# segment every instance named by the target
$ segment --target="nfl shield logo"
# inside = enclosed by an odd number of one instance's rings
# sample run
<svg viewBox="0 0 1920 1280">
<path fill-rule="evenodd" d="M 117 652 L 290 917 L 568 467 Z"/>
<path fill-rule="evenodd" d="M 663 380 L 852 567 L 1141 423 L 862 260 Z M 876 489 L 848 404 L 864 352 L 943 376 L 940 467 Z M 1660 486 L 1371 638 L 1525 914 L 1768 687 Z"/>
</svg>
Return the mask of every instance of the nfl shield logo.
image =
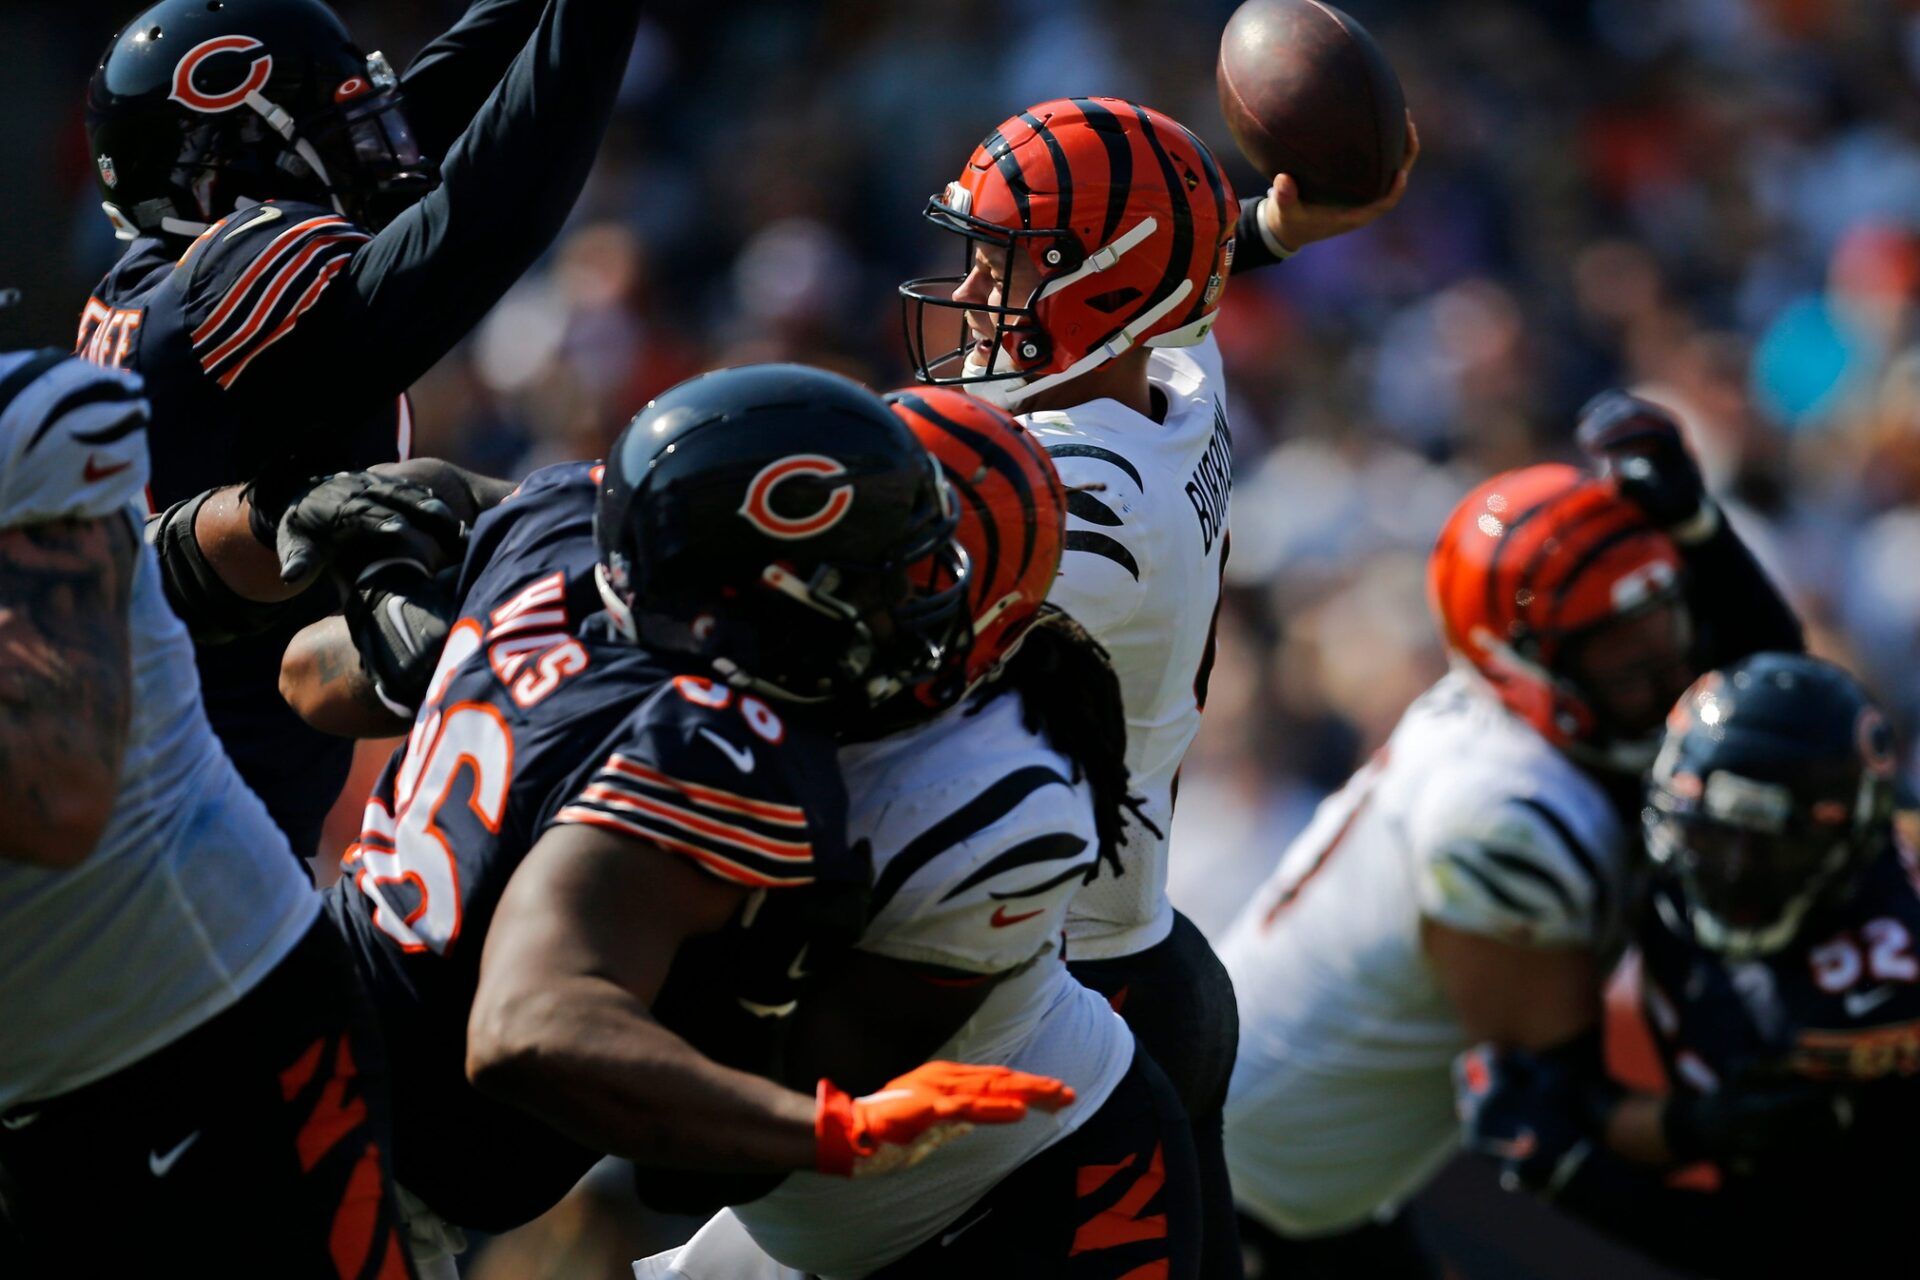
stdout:
<svg viewBox="0 0 1920 1280">
<path fill-rule="evenodd" d="M 106 186 L 110 188 L 117 186 L 117 176 L 112 158 L 104 153 L 97 157 L 97 163 L 101 177 Z"/>
</svg>

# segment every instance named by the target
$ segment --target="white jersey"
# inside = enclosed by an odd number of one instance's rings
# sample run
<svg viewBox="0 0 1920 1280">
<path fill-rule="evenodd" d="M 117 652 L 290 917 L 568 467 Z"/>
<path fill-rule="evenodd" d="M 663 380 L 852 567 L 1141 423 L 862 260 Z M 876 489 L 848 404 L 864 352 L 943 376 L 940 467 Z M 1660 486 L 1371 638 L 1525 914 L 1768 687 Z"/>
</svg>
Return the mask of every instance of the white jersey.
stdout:
<svg viewBox="0 0 1920 1280">
<path fill-rule="evenodd" d="M 871 840 L 875 861 L 873 915 L 859 949 L 898 959 L 979 974 L 1005 974 L 970 1020 L 932 1058 L 1004 1066 L 1061 1079 L 1076 1089 L 1076 1102 L 1051 1115 L 1035 1110 L 1019 1124 L 978 1128 L 908 1170 L 859 1181 L 802 1172 L 791 1175 L 772 1193 L 733 1210 L 761 1248 L 786 1265 L 833 1280 L 862 1276 L 905 1254 L 947 1226 L 1006 1175 L 1077 1128 L 1104 1102 L 1130 1065 L 1132 1034 L 1103 998 L 1070 978 L 1060 954 L 1069 900 L 1098 861 L 1091 793 L 1066 760 L 1023 725 L 1019 695 L 1006 692 L 975 711 L 963 705 L 923 727 L 840 751 L 850 797 L 849 838 Z"/>
<path fill-rule="evenodd" d="M 1167 401 L 1165 422 L 1156 422 L 1104 398 L 1066 410 L 1033 412 L 1021 418 L 1051 456 L 1069 493 L 1069 518 L 1061 569 L 1049 598 L 1083 624 L 1107 649 L 1120 682 L 1128 728 L 1126 761 L 1149 828 L 1130 814 L 1121 877 L 1104 877 L 1088 886 L 1073 903 L 1068 929 L 1070 956 L 1077 960 L 1133 954 L 1164 940 L 1172 926 L 1172 909 L 1165 892 L 1176 774 L 1199 727 L 1227 542 L 1231 449 L 1218 347 L 1211 337 L 1194 347 L 1154 350 L 1149 361 L 1149 382 Z"/>
<path fill-rule="evenodd" d="M 1590 947 L 1606 955 L 1622 942 L 1635 863 L 1628 835 L 1603 790 L 1466 673 L 1454 672 L 1414 701 L 1382 751 L 1318 811 L 1218 948 L 1239 999 L 1241 1035 L 1224 1124 L 1236 1201 L 1274 1229 L 1294 1235 L 1318 1235 L 1356 1226 L 1415 1192 L 1452 1151 L 1457 1138 L 1450 1065 L 1469 1042 L 1422 949 L 1420 919 L 1533 947 Z"/>
<path fill-rule="evenodd" d="M 135 565 L 129 616 L 132 680 L 129 732 L 109 822 L 93 853 L 77 867 L 61 871 L 0 858 L 0 1110 L 62 1094 L 137 1062 L 234 1003 L 274 968 L 319 916 L 319 899 L 262 803 L 243 785 L 202 712 L 191 641 L 164 599 L 154 552 L 142 543 Z M 124 518 L 138 530 L 147 462 L 137 379 L 71 361 L 49 368 L 0 406 L 0 529 L 64 518 Z M 0 395 L 10 374 L 32 373 L 17 357 L 0 357 Z M 124 395 L 100 384 L 120 378 Z"/>
</svg>

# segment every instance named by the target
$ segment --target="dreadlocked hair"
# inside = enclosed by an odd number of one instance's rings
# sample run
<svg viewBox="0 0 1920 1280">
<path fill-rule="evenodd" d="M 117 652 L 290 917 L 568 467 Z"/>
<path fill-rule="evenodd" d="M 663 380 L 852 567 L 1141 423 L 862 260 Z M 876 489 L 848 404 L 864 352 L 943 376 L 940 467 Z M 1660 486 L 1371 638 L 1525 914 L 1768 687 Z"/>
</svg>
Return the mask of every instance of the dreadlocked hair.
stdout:
<svg viewBox="0 0 1920 1280">
<path fill-rule="evenodd" d="M 1071 762 L 1076 783 L 1085 777 L 1092 789 L 1100 850 L 1096 868 L 1107 864 L 1116 876 L 1125 874 L 1118 850 L 1125 840 L 1124 817 L 1129 809 L 1157 838 L 1161 833 L 1143 816 L 1141 799 L 1130 793 L 1130 777 L 1125 761 L 1127 731 L 1119 683 L 1105 650 L 1084 627 L 1060 609 L 1045 606 L 988 689 L 988 699 L 1012 690 L 1022 697 L 1024 723 Z"/>
</svg>

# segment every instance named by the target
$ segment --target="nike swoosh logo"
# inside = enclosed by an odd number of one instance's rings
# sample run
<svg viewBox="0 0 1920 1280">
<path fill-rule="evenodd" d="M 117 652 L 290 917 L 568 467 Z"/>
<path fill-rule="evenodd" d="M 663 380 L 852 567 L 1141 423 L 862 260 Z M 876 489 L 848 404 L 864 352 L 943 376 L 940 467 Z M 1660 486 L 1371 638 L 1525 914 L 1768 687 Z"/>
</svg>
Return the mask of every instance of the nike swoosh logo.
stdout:
<svg viewBox="0 0 1920 1280">
<path fill-rule="evenodd" d="M 755 768 L 755 759 L 751 749 L 738 746 L 718 735 L 709 729 L 702 727 L 697 732 L 725 755 L 743 774 L 750 774 Z"/>
<path fill-rule="evenodd" d="M 420 646 L 406 618 L 402 599 L 396 595 L 388 597 L 385 603 L 386 611 L 390 622 L 409 654 L 417 652 Z"/>
<path fill-rule="evenodd" d="M 0 1126 L 10 1131 L 22 1129 L 34 1123 L 40 1116 L 39 1111 L 33 1111 L 14 1116 L 8 1116 L 0 1119 Z"/>
<path fill-rule="evenodd" d="M 760 1018 L 784 1018 L 793 1014 L 797 1009 L 797 1000 L 778 1005 L 765 1005 L 740 997 L 736 998 L 741 1007 L 754 1016 Z"/>
<path fill-rule="evenodd" d="M 157 1152 L 149 1152 L 149 1169 L 155 1178 L 163 1178 L 168 1174 L 179 1159 L 201 1136 L 201 1131 L 196 1130 L 163 1155 Z"/>
<path fill-rule="evenodd" d="M 1858 1017 L 1883 1004 L 1895 994 L 1895 988 L 1888 986 L 1881 986 L 1869 991 L 1849 993 L 1842 1001 L 1848 1015 Z"/>
<path fill-rule="evenodd" d="M 123 461 L 115 465 L 107 467 L 100 467 L 90 455 L 83 469 L 83 478 L 86 483 L 94 483 L 129 469 L 132 465 L 131 461 Z"/>
<path fill-rule="evenodd" d="M 1015 915 L 1007 915 L 1005 903 L 997 907 L 990 920 L 990 924 L 995 928 L 1003 928 L 1037 916 L 1043 914 L 1045 908 Z"/>
<path fill-rule="evenodd" d="M 267 207 L 260 210 L 258 214 L 239 224 L 221 238 L 229 241 L 246 230 L 278 218 L 283 215 L 279 208 Z"/>
<path fill-rule="evenodd" d="M 993 1211 L 991 1207 L 979 1215 L 954 1230 L 943 1235 L 940 1241 L 940 1247 L 948 1247 L 957 1238 L 974 1227 Z"/>
<path fill-rule="evenodd" d="M 803 967 L 811 943 L 805 943 L 788 967 L 786 973 L 790 980 L 797 981 L 804 980 L 808 975 L 808 971 Z"/>
</svg>

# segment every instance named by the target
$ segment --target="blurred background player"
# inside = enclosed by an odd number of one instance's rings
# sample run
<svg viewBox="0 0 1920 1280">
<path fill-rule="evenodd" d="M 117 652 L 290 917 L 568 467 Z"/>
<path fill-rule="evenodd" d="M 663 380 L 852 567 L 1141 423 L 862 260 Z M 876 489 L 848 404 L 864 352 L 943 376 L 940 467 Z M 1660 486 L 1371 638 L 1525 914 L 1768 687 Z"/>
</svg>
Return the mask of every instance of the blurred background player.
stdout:
<svg viewBox="0 0 1920 1280">
<path fill-rule="evenodd" d="M 1783 1276 L 1867 1269 L 1904 1246 L 1906 1209 L 1917 1190 L 1908 1141 L 1920 1116 L 1919 870 L 1895 826 L 1895 747 L 1883 715 L 1853 678 L 1827 662 L 1796 654 L 1762 653 L 1707 674 L 1676 705 L 1647 788 L 1645 833 L 1654 869 L 1652 906 L 1636 929 L 1643 1011 L 1671 1092 L 1665 1098 L 1562 1090 L 1522 1054 L 1496 1055 L 1487 1068 L 1513 1092 L 1534 1091 L 1533 1153 L 1505 1161 L 1510 1182 L 1536 1186 L 1547 1164 L 1580 1165 L 1582 1150 L 1597 1146 L 1641 1160 L 1640 1187 L 1622 1185 L 1626 1167 L 1600 1159 L 1562 1176 L 1560 1203 L 1688 1272 L 1720 1276 Z M 1656 1172 L 1703 1159 L 1714 1162 L 1719 1184 L 1710 1191 L 1662 1188 Z M 1490 1153 L 1520 1136 L 1509 1115 L 1482 1126 Z M 1545 1112 L 1558 1091 L 1561 1123 Z"/>
<path fill-rule="evenodd" d="M 55 352 L 0 354 L 0 811 L 0 952 L 8 976 L 0 991 L 0 1250 L 11 1274 L 54 1276 L 90 1268 L 104 1205 L 143 1260 L 183 1274 L 254 1272 L 335 1279 L 411 1275 L 386 1169 L 388 1119 L 383 1054 L 345 951 L 259 800 L 246 789 L 206 724 L 186 633 L 163 600 L 156 554 L 139 539 L 149 411 L 138 379 Z"/>
<path fill-rule="evenodd" d="M 1276 197 L 1238 204 L 1210 149 L 1186 127 L 1144 106 L 1110 97 L 1043 102 L 1003 122 L 974 152 L 961 176 L 926 206 L 928 221 L 963 238 L 963 275 L 910 280 L 900 287 L 908 346 L 922 382 L 959 387 L 1017 412 L 1055 461 L 1070 492 L 1066 554 L 1050 598 L 1097 637 L 1112 659 L 1126 701 L 1126 761 L 1141 802 L 1131 810 L 1123 864 L 1082 891 L 1068 920 L 1068 956 L 1077 978 L 1108 997 L 1171 1079 L 1194 1121 L 1209 1214 L 1207 1275 L 1238 1274 L 1219 1130 L 1236 1037 L 1233 991 L 1204 938 L 1166 899 L 1166 859 L 1179 766 L 1199 727 L 1213 655 L 1213 632 L 1227 552 L 1232 460 L 1218 350 L 1208 336 L 1239 252 L 1257 266 L 1299 246 L 1278 241 L 1281 201 L 1298 219 L 1309 219 L 1290 187 L 1276 180 Z M 1380 204 L 1315 227 L 1318 235 L 1360 225 L 1399 200 L 1405 172 Z M 1255 231 L 1259 249 L 1236 243 L 1242 225 Z"/>
<path fill-rule="evenodd" d="M 364 54 L 322 0 L 163 0 L 125 23 L 107 48 L 87 92 L 88 143 L 106 213 L 128 248 L 88 300 L 75 349 L 98 363 L 142 372 L 155 409 L 148 505 L 189 526 L 231 510 L 235 494 L 195 495 L 244 480 L 257 540 L 270 547 L 280 515 L 317 475 L 407 457 L 412 426 L 406 388 L 459 341 L 552 241 L 585 180 L 607 122 L 638 19 L 639 0 L 481 0 L 399 78 L 381 54 Z M 311 853 L 349 765 L 349 745 L 316 732 L 268 695 L 289 636 L 326 609 L 325 589 L 286 611 L 252 615 L 258 632 L 203 655 L 201 673 L 210 719 L 244 777 L 303 856 Z M 277 584 L 269 574 L 254 594 L 270 599 Z"/>
<path fill-rule="evenodd" d="M 475 528 L 457 594 L 458 611 L 411 735 L 376 785 L 344 877 L 327 896 L 328 912 L 348 937 L 395 1048 L 398 1179 L 435 1214 L 459 1226 L 503 1230 L 548 1209 L 606 1152 L 660 1167 L 743 1172 L 813 1169 L 841 1177 L 905 1165 L 967 1121 L 1003 1123 L 1064 1100 L 1059 1083 L 999 1069 L 929 1062 L 866 1099 L 811 1079 L 812 1098 L 768 1079 L 807 975 L 858 936 L 871 871 L 863 846 L 850 846 L 833 746 L 812 723 L 858 713 L 937 672 L 948 645 L 965 642 L 965 562 L 950 542 L 956 516 L 933 461 L 877 396 L 840 376 L 790 365 L 711 373 L 665 393 L 624 432 L 606 464 L 571 463 L 540 471 Z M 315 697 L 365 698 L 364 684 L 326 678 L 326 665 L 303 641 Z M 917 591 L 907 568 L 925 560 L 941 567 L 941 589 Z"/>
<path fill-rule="evenodd" d="M 1695 673 L 1756 647 L 1795 648 L 1800 628 L 1712 504 L 1670 418 L 1644 401 L 1610 393 L 1584 412 L 1579 435 L 1608 474 L 1603 480 L 1557 464 L 1498 475 L 1467 496 L 1447 522 L 1431 555 L 1430 598 L 1456 667 L 1411 707 L 1377 756 L 1318 812 L 1222 942 L 1245 1027 L 1228 1106 L 1227 1151 L 1253 1275 L 1373 1276 L 1438 1274 L 1399 1210 L 1457 1146 L 1450 1066 L 1457 1054 L 1481 1040 L 1524 1050 L 1575 1082 L 1603 1079 L 1599 993 L 1639 901 L 1633 809 L 1668 706 Z"/>
<path fill-rule="evenodd" d="M 1074 892 L 1119 862 L 1127 792 L 1119 686 L 1095 643 L 1067 617 L 1043 605 L 1060 561 L 1068 497 L 1038 442 L 1003 412 L 953 389 L 896 391 L 891 405 L 941 465 L 958 495 L 960 545 L 968 552 L 972 646 L 951 651 L 932 693 L 909 693 L 841 731 L 852 837 L 871 843 L 877 871 L 869 921 L 853 951 L 823 977 L 796 1018 L 788 1079 L 831 1078 L 875 1084 L 931 1057 L 995 1063 L 1064 1080 L 1074 1088 L 1074 1106 L 949 1148 L 882 1185 L 857 1185 L 800 1173 L 731 1212 L 758 1247 L 789 1266 L 825 1277 L 1196 1275 L 1200 1206 L 1189 1123 L 1170 1084 L 1102 997 L 1069 976 L 1059 940 Z M 688 1247 L 675 1265 L 702 1275 L 713 1243 Z M 732 1245 L 724 1220 L 707 1229 Z"/>
</svg>

